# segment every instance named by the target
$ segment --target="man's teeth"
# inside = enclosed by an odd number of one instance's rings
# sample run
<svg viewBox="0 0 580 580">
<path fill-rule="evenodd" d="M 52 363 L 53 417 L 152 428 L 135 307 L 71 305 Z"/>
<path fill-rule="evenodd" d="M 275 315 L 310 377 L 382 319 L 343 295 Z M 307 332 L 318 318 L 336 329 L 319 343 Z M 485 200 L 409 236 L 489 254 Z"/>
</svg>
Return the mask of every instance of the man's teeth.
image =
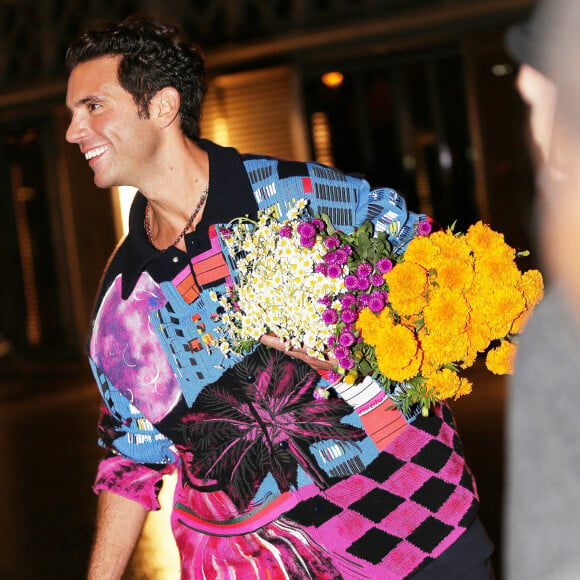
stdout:
<svg viewBox="0 0 580 580">
<path fill-rule="evenodd" d="M 107 150 L 107 147 L 103 146 L 91 150 L 85 153 L 85 160 L 89 160 L 103 153 Z"/>
</svg>

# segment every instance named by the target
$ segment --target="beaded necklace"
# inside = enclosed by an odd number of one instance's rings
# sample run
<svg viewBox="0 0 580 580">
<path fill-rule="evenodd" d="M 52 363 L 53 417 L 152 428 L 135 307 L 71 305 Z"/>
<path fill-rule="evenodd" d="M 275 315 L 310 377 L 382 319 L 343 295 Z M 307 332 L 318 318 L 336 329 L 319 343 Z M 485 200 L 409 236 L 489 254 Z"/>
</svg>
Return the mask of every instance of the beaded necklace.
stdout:
<svg viewBox="0 0 580 580">
<path fill-rule="evenodd" d="M 199 200 L 188 220 L 184 228 L 171 245 L 163 249 L 158 247 L 153 240 L 151 229 L 150 210 L 150 205 L 148 201 L 146 208 L 144 222 L 144 226 L 148 240 L 157 251 L 165 252 L 169 247 L 177 245 L 185 235 L 192 225 L 207 197 L 209 188 L 209 183 L 203 190 Z"/>
</svg>

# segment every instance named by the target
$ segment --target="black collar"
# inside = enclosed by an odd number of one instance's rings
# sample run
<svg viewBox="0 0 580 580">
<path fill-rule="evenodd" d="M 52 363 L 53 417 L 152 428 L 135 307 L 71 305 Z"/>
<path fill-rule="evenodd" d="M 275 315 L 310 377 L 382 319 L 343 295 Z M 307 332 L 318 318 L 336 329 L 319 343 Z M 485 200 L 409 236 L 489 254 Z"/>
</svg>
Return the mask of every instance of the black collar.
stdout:
<svg viewBox="0 0 580 580">
<path fill-rule="evenodd" d="M 186 236 L 191 242 L 191 238 L 202 238 L 201 251 L 207 244 L 207 231 L 212 224 L 224 224 L 237 217 L 245 215 L 256 216 L 258 208 L 243 162 L 243 158 L 236 149 L 223 147 L 206 140 L 200 140 L 198 145 L 208 153 L 210 180 L 208 197 L 202 217 L 195 231 Z M 141 274 L 152 261 L 184 254 L 173 246 L 164 252 L 159 252 L 148 241 L 144 226 L 144 220 L 147 200 L 139 191 L 133 201 L 129 216 L 129 233 L 119 249 L 120 266 L 122 273 L 122 297 L 126 300 L 133 290 Z"/>
</svg>

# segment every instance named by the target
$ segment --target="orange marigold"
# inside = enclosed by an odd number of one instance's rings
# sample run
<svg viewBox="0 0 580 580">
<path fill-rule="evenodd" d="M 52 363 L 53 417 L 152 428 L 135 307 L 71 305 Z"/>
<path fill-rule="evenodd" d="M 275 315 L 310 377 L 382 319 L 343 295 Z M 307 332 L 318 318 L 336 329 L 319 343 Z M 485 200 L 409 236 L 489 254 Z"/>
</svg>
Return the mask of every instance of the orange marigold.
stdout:
<svg viewBox="0 0 580 580">
<path fill-rule="evenodd" d="M 489 351 L 486 357 L 486 366 L 492 373 L 500 375 L 507 374 L 513 374 L 516 351 L 517 350 L 516 346 L 507 340 L 503 340 L 499 346 Z"/>
<path fill-rule="evenodd" d="M 465 238 L 471 249 L 477 257 L 493 254 L 497 256 L 502 255 L 509 260 L 515 259 L 515 250 L 505 243 L 504 235 L 493 230 L 482 222 L 479 221 L 468 228 Z"/>
<path fill-rule="evenodd" d="M 469 343 L 468 354 L 466 360 L 474 359 L 478 352 L 481 352 L 487 348 L 492 338 L 492 333 L 489 326 L 479 312 L 472 310 L 469 323 L 466 330 L 466 334 Z"/>
<path fill-rule="evenodd" d="M 460 379 L 460 386 L 458 390 L 455 395 L 455 399 L 459 398 L 461 396 L 470 394 L 472 391 L 472 386 L 473 386 L 472 382 L 467 379 L 463 377 L 463 378 Z"/>
<path fill-rule="evenodd" d="M 392 380 L 400 382 L 408 380 L 417 376 L 422 360 L 420 354 L 417 341 L 413 332 L 405 327 L 400 325 L 387 325 L 382 329 L 381 336 L 381 340 L 375 344 L 375 353 L 379 370 L 384 375 Z"/>
<path fill-rule="evenodd" d="M 469 344 L 468 338 L 466 332 L 457 332 L 454 334 L 448 334 L 440 332 L 428 332 L 424 328 L 419 331 L 418 336 L 420 343 L 420 347 L 423 352 L 424 368 L 424 372 L 428 373 L 441 366 L 450 363 L 463 361 L 466 357 L 468 352 Z"/>
<path fill-rule="evenodd" d="M 528 308 L 533 308 L 542 299 L 544 292 L 544 286 L 542 274 L 537 270 L 528 270 L 522 274 L 518 284 L 518 287 L 522 292 Z"/>
<path fill-rule="evenodd" d="M 518 317 L 514 320 L 510 329 L 509 333 L 513 335 L 522 333 L 525 327 L 531 316 L 531 310 L 526 310 Z"/>
<path fill-rule="evenodd" d="M 432 376 L 428 378 L 427 385 L 427 389 L 429 390 L 433 389 L 435 395 L 441 399 L 447 399 L 455 396 L 460 388 L 461 386 L 461 380 L 456 372 L 448 368 L 444 368 Z"/>
<path fill-rule="evenodd" d="M 432 236 L 416 236 L 409 244 L 404 253 L 404 260 L 407 262 L 411 262 L 420 265 L 427 270 L 431 268 L 440 250 L 433 242 Z"/>
<path fill-rule="evenodd" d="M 430 355 L 430 353 L 425 353 L 421 346 L 423 354 L 423 358 L 422 363 L 420 369 L 420 375 L 427 378 L 433 375 L 440 369 L 441 363 Z"/>
<path fill-rule="evenodd" d="M 441 255 L 433 262 L 433 270 L 435 270 L 435 274 L 432 278 L 440 287 L 459 292 L 464 290 L 472 284 L 474 277 L 473 260 L 470 256 L 468 261 L 456 260 Z"/>
<path fill-rule="evenodd" d="M 359 314 L 354 327 L 359 330 L 364 341 L 372 345 L 373 343 L 373 337 L 376 337 L 381 324 L 379 317 L 368 308 L 364 308 Z"/>
<path fill-rule="evenodd" d="M 436 232 L 430 236 L 434 245 L 438 247 L 440 251 L 440 255 L 445 256 L 453 260 L 457 260 L 463 262 L 470 262 L 470 248 L 466 241 L 464 236 L 460 235 L 455 235 L 452 231 L 448 229 L 449 230 Z"/>
<path fill-rule="evenodd" d="M 504 338 L 509 332 L 514 321 L 525 311 L 526 305 L 523 295 L 516 287 L 510 286 L 502 286 L 495 289 L 493 293 L 487 296 L 487 302 L 483 305 L 482 310 L 483 318 L 489 326 L 492 338 L 497 339 Z"/>
<path fill-rule="evenodd" d="M 521 273 L 512 258 L 508 257 L 504 254 L 499 252 L 490 251 L 488 254 L 477 256 L 475 262 L 475 269 L 476 275 L 487 279 L 494 283 L 501 283 L 505 285 L 517 285 L 521 277 Z"/>
<path fill-rule="evenodd" d="M 431 298 L 423 312 L 423 317 L 426 327 L 432 332 L 443 335 L 461 332 L 465 329 L 469 318 L 469 306 L 464 296 L 460 293 L 454 292 L 446 288 L 441 288 L 431 294 Z"/>
<path fill-rule="evenodd" d="M 403 262 L 396 265 L 391 271 L 384 275 L 386 281 L 388 286 L 389 298 L 393 308 L 401 315 L 408 315 L 419 314 L 426 303 L 426 293 L 428 276 L 426 270 L 417 264 L 410 262 Z"/>
<path fill-rule="evenodd" d="M 475 362 L 477 358 L 479 352 L 470 341 L 468 346 L 467 353 L 465 359 L 461 363 L 461 368 L 466 369 L 472 366 Z"/>
<path fill-rule="evenodd" d="M 466 331 L 470 343 L 468 359 L 473 356 L 473 351 L 480 352 L 484 350 L 492 339 L 493 334 L 491 330 L 486 309 L 489 301 L 488 296 L 494 293 L 494 285 L 491 279 L 476 275 L 474 282 L 470 288 L 465 292 L 465 297 L 470 307 L 470 316 Z"/>
</svg>

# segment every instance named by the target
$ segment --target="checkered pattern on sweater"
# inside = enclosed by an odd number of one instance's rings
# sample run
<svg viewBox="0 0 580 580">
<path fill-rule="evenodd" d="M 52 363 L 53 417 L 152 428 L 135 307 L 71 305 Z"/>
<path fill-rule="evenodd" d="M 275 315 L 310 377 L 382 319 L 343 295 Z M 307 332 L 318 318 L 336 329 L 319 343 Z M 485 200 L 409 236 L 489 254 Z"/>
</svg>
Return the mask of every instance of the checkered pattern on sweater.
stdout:
<svg viewBox="0 0 580 580">
<path fill-rule="evenodd" d="M 446 405 L 441 405 L 427 418 L 419 417 L 362 473 L 339 482 L 318 496 L 303 501 L 283 516 L 307 529 L 315 541 L 327 547 L 345 578 L 406 578 L 450 547 L 474 520 L 479 505 L 474 480 L 463 459 L 461 443 L 457 434 L 451 412 Z"/>
</svg>

